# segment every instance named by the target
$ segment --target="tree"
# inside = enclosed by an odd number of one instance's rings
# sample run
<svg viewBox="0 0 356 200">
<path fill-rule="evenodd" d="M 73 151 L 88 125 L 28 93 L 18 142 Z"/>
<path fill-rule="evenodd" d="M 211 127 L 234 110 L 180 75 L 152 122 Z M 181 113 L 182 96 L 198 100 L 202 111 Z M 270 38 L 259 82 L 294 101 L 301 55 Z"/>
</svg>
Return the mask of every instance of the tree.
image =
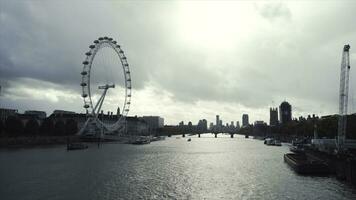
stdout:
<svg viewBox="0 0 356 200">
<path fill-rule="evenodd" d="M 298 130 L 298 126 L 300 125 L 300 121 L 299 123 L 295 121 L 291 121 L 281 125 L 280 130 L 280 134 L 282 135 L 289 136 L 299 134 L 301 133 Z"/>
<path fill-rule="evenodd" d="M 9 116 L 6 120 L 5 124 L 5 128 L 6 132 L 10 134 L 10 136 L 15 136 L 23 134 L 24 128 L 22 121 L 16 116 Z"/>
<path fill-rule="evenodd" d="M 25 130 L 25 134 L 28 135 L 38 135 L 39 131 L 39 125 L 36 119 L 31 119 L 26 123 Z"/>
<path fill-rule="evenodd" d="M 241 127 L 239 130 L 238 134 L 245 135 L 252 135 L 253 128 L 251 127 L 253 126 L 243 126 L 245 127 Z"/>
<path fill-rule="evenodd" d="M 65 135 L 65 124 L 63 120 L 59 120 L 55 123 L 54 130 L 54 134 L 58 136 Z"/>
<path fill-rule="evenodd" d="M 78 123 L 73 119 L 67 119 L 66 122 L 65 131 L 67 135 L 73 135 L 77 133 L 78 131 Z"/>
<path fill-rule="evenodd" d="M 43 135 L 53 135 L 54 125 L 53 120 L 50 118 L 46 118 L 42 123 L 40 129 L 40 134 Z"/>
</svg>

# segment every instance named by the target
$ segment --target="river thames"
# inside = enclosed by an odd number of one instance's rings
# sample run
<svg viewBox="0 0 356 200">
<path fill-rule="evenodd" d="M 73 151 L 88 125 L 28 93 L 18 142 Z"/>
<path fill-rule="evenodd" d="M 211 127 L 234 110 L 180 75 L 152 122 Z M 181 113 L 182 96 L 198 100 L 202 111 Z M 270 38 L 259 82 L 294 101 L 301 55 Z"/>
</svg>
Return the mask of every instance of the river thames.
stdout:
<svg viewBox="0 0 356 200">
<path fill-rule="evenodd" d="M 52 147 L 10 150 L 0 150 L 0 192 L 2 200 L 18 199 L 25 200 L 41 199 L 45 200 L 52 199 L 64 200 L 73 199 L 331 199 L 356 199 L 356 190 L 350 186 L 331 177 L 321 177 L 301 176 L 294 173 L 283 161 L 283 154 L 288 153 L 288 146 L 284 143 L 282 147 L 265 146 L 261 140 L 246 139 L 240 136 L 232 139 L 227 136 L 220 135 L 216 138 L 209 134 L 205 134 L 200 138 L 192 136 L 192 142 L 187 142 L 187 138 L 175 137 L 145 145 L 111 144 L 105 144 L 98 148 L 94 144 L 85 150 L 71 151 L 67 152 L 64 145 Z"/>
</svg>

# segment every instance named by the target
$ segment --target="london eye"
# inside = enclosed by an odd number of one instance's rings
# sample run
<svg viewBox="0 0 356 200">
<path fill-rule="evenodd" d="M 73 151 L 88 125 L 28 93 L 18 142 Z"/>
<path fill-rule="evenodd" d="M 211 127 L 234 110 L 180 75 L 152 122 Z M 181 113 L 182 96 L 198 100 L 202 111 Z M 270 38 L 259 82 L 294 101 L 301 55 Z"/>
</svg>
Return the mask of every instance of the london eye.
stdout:
<svg viewBox="0 0 356 200">
<path fill-rule="evenodd" d="M 85 54 L 85 59 L 82 63 L 83 67 L 81 74 L 81 81 L 80 86 L 82 87 L 82 91 L 81 95 L 83 99 L 84 107 L 87 114 L 87 119 L 79 133 L 94 136 L 103 135 L 103 133 L 122 133 L 125 128 L 125 119 L 129 111 L 131 102 L 131 76 L 128 62 L 123 50 L 117 42 L 111 38 L 106 36 L 104 37 L 100 37 L 89 46 L 89 50 Z M 107 69 L 101 69 L 106 66 L 95 63 L 100 52 L 109 50 L 112 54 L 111 58 L 115 61 L 114 68 L 123 70 L 121 75 L 123 83 L 119 86 L 125 91 L 119 97 L 122 101 L 122 105 L 115 105 L 119 107 L 118 112 L 114 122 L 109 123 L 105 123 L 99 116 L 109 89 L 113 90 L 115 87 L 115 80 L 109 83 L 107 79 L 106 81 L 98 74 L 94 73 L 94 71 L 99 69 L 109 75 L 117 74 Z M 117 100 L 118 98 L 113 100 L 113 104 L 118 104 Z M 108 59 L 104 59 L 105 63 Z"/>
</svg>

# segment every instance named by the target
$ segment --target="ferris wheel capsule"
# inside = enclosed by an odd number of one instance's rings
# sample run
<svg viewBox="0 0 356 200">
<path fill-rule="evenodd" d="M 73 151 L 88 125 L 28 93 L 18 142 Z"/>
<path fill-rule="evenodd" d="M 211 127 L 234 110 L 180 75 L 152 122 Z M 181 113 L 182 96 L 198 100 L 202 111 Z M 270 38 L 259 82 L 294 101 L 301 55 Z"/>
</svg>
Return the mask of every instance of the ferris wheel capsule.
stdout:
<svg viewBox="0 0 356 200">
<path fill-rule="evenodd" d="M 95 45 L 90 45 L 89 48 L 94 49 L 95 47 Z"/>
</svg>

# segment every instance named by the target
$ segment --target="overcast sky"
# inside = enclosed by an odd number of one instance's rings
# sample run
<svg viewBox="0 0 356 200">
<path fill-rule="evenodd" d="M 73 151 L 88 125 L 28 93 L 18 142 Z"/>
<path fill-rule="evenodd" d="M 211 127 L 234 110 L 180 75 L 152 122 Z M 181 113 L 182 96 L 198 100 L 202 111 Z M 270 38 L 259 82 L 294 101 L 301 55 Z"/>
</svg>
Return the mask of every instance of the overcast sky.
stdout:
<svg viewBox="0 0 356 200">
<path fill-rule="evenodd" d="M 292 106 L 293 117 L 305 116 L 313 113 L 320 115 L 335 114 L 338 110 L 338 96 L 341 56 L 344 44 L 351 44 L 350 55 L 351 64 L 350 85 L 349 112 L 356 112 L 355 84 L 356 42 L 356 1 L 350 1 L 197 1 L 56 1 L 0 0 L 0 84 L 2 88 L 0 99 L 0 107 L 15 108 L 22 112 L 26 110 L 44 110 L 49 114 L 56 109 L 84 112 L 80 83 L 81 79 L 82 63 L 89 45 L 100 36 L 108 36 L 117 40 L 124 50 L 129 62 L 132 76 L 133 91 L 131 109 L 129 115 L 158 115 L 164 117 L 166 124 L 176 124 L 180 121 L 197 123 L 199 119 L 205 118 L 210 122 L 215 120 L 215 115 L 219 114 L 224 122 L 241 121 L 242 113 L 248 113 L 251 121 L 260 120 L 269 121 L 269 107 L 278 105 L 286 99 Z M 102 51 L 103 56 L 96 61 L 108 59 L 114 67 L 93 67 L 92 76 L 101 79 L 118 77 L 117 89 L 110 91 L 103 111 L 115 111 L 122 98 L 123 94 L 119 87 L 122 74 L 121 66 L 115 63 L 114 53 Z"/>
</svg>

